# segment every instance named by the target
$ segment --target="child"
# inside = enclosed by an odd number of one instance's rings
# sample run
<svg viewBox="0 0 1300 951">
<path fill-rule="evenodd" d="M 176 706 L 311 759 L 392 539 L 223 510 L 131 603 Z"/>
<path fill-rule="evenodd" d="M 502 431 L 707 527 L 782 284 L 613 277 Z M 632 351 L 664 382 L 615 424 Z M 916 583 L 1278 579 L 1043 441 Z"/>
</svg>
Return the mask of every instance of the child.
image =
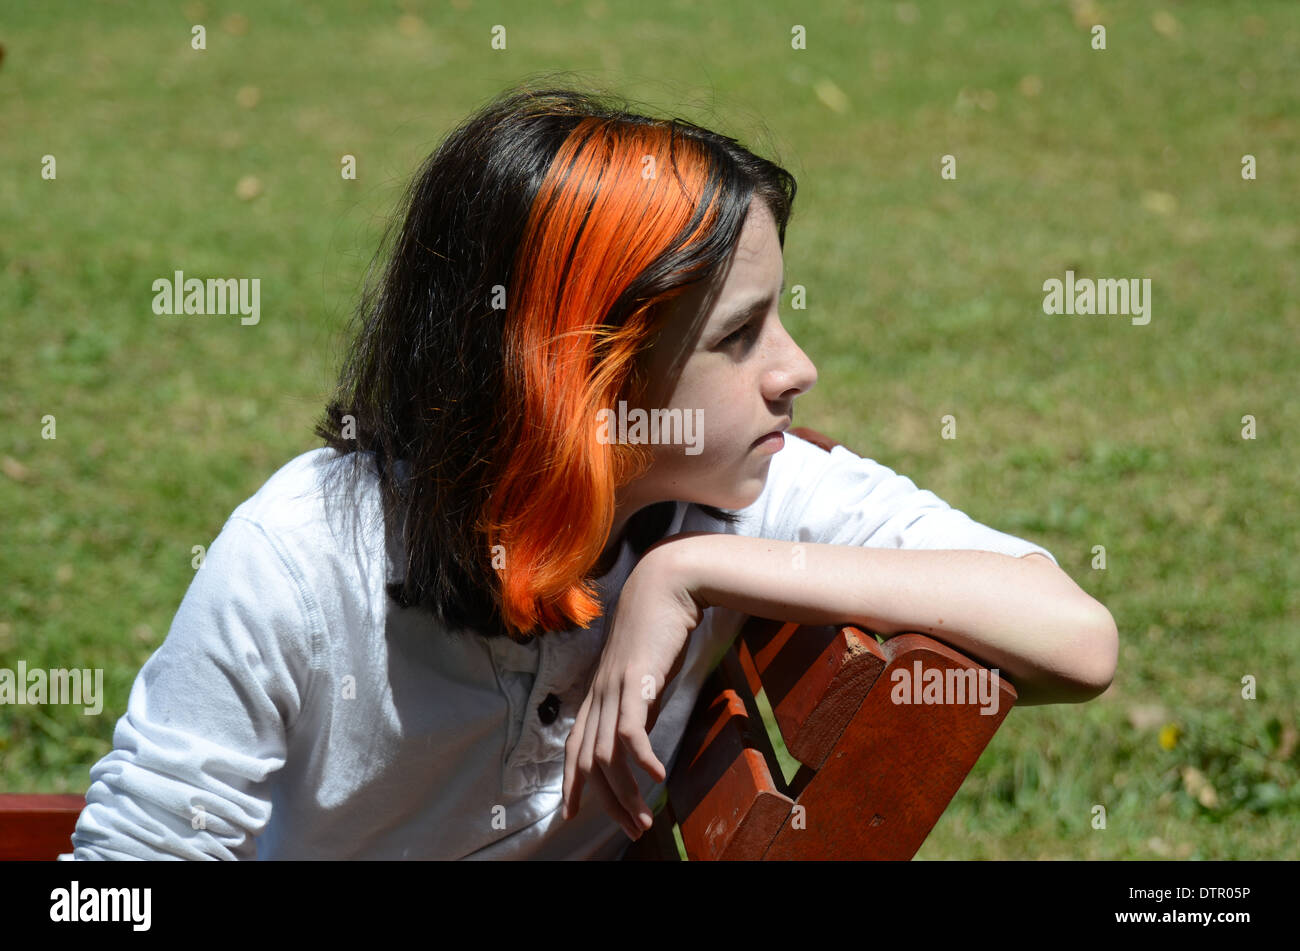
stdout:
<svg viewBox="0 0 1300 951">
<path fill-rule="evenodd" d="M 690 124 L 624 113 L 577 91 L 526 89 L 501 96 L 455 130 L 417 173 L 385 273 L 363 296 L 356 339 L 318 433 L 327 445 L 294 458 L 230 516 L 185 595 L 165 642 L 138 673 L 110 753 L 97 763 L 73 840 L 75 858 L 615 858 L 642 832 L 702 685 L 749 613 L 808 623 L 859 623 L 883 634 L 923 630 L 1002 668 L 1028 702 L 1087 699 L 1105 689 L 1115 668 L 1115 627 L 1106 609 L 1078 589 L 1043 548 L 977 523 L 901 475 L 839 447 L 830 454 L 788 433 L 795 398 L 816 383 L 816 369 L 779 323 L 783 240 L 796 188 L 791 175 L 726 138 Z"/>
</svg>

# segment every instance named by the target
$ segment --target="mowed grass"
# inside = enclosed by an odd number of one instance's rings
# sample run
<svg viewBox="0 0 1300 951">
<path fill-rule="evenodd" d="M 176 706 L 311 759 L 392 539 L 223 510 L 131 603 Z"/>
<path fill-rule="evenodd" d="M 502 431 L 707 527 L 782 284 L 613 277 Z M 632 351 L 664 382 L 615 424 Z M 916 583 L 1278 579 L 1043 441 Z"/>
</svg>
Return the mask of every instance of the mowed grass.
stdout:
<svg viewBox="0 0 1300 951">
<path fill-rule="evenodd" d="M 98 718 L 64 706 L 0 706 L 0 790 L 84 792 L 89 767 L 107 752 L 138 668 L 162 641 L 192 576 L 192 546 L 209 545 L 232 510 L 290 458 L 317 445 L 309 431 L 332 384 L 347 318 L 383 226 L 411 172 L 451 126 L 500 89 L 539 70 L 564 69 L 738 137 L 787 165 L 800 181 L 785 250 L 788 284 L 805 288 L 805 308 L 783 307 L 783 321 L 821 371 L 796 415 L 992 526 L 1039 542 L 1115 616 L 1123 639 L 1116 683 L 1094 703 L 1014 709 L 924 846 L 918 858 L 1292 858 L 1300 803 L 1297 700 L 1297 403 L 1300 12 L 1292 3 L 822 4 L 793 18 L 778 4 L 587 4 L 575 2 L 441 5 L 344 3 L 25 5 L 0 21 L 0 305 L 7 340 L 0 350 L 0 668 L 103 667 L 106 700 Z M 261 319 L 154 316 L 151 283 L 180 269 L 188 276 L 261 278 Z M 1043 314 L 1043 281 L 1077 276 L 1151 279 L 1151 320 Z M 1091 24 L 1107 26 L 1107 50 L 1090 48 Z M 190 49 L 194 23 L 207 26 L 207 50 Z M 357 156 L 357 180 L 340 178 L 342 155 Z M 1242 180 L 1242 155 L 1255 156 L 1258 179 Z M 941 178 L 941 156 L 955 156 L 957 179 Z M 55 156 L 57 179 L 41 179 L 42 156 Z M 506 50 L 491 48 L 495 24 L 506 27 Z M 791 49 L 793 25 L 806 29 L 806 49 Z"/>
</svg>

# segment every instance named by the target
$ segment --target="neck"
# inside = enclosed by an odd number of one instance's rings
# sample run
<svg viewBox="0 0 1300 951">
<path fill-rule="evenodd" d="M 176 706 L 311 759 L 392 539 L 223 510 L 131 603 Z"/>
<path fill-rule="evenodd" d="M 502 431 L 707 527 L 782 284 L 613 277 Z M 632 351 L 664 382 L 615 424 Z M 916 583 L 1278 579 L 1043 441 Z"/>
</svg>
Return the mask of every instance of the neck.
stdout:
<svg viewBox="0 0 1300 951">
<path fill-rule="evenodd" d="M 609 538 L 593 571 L 594 575 L 599 576 L 603 575 L 613 568 L 622 545 L 627 525 L 632 513 L 625 513 L 621 515 L 616 514 Z"/>
<path fill-rule="evenodd" d="M 616 491 L 616 504 L 614 517 L 608 540 L 593 571 L 596 576 L 603 575 L 613 568 L 622 545 L 629 521 L 640 511 L 651 504 L 651 500 L 634 497 L 630 491 L 631 486 L 624 486 Z"/>
</svg>

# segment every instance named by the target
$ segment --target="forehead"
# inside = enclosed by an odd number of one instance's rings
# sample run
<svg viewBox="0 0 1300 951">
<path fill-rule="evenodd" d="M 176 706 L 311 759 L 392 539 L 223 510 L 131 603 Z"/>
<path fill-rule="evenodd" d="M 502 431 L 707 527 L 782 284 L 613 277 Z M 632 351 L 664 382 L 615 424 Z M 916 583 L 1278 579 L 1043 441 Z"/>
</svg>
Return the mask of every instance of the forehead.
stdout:
<svg viewBox="0 0 1300 951">
<path fill-rule="evenodd" d="M 756 197 L 751 204 L 736 245 L 719 280 L 715 282 L 718 292 L 709 312 L 715 315 L 730 311 L 733 305 L 751 301 L 760 295 L 772 291 L 782 275 L 783 259 L 775 220 L 764 201 Z"/>
<path fill-rule="evenodd" d="M 724 319 L 736 306 L 749 303 L 777 290 L 782 277 L 783 258 L 775 219 L 764 201 L 756 197 L 752 202 L 736 244 L 721 271 L 710 280 L 691 287 L 674 301 L 655 350 L 665 345 L 671 349 L 691 346 L 710 324 Z"/>
<path fill-rule="evenodd" d="M 732 256 L 731 266 L 725 287 L 737 282 L 737 271 L 742 278 L 765 280 L 773 267 L 781 268 L 781 251 L 775 219 L 764 201 L 756 197 L 752 201 Z"/>
</svg>

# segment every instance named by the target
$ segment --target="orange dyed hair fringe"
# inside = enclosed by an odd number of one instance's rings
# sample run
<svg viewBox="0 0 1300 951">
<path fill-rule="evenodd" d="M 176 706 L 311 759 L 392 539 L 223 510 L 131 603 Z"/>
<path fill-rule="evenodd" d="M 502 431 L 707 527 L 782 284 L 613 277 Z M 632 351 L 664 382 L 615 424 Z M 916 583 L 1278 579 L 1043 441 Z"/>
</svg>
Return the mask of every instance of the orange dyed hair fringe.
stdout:
<svg viewBox="0 0 1300 951">
<path fill-rule="evenodd" d="M 505 555 L 500 577 L 500 613 L 509 630 L 528 633 L 588 626 L 602 611 L 593 587 L 586 579 L 607 542 L 613 525 L 615 489 L 643 473 L 651 461 L 645 447 L 602 443 L 596 439 L 598 410 L 611 407 L 634 379 L 636 362 L 654 333 L 666 298 L 643 301 L 620 328 L 603 323 L 606 315 L 634 279 L 673 244 L 692 219 L 708 178 L 704 148 L 662 126 L 629 125 L 592 117 L 581 121 L 569 134 L 551 164 L 531 208 L 509 284 L 503 344 L 506 370 L 501 411 L 515 419 L 516 445 L 496 481 L 481 525 L 491 552 Z M 687 244 L 705 234 L 711 222 L 706 213 Z"/>
</svg>

